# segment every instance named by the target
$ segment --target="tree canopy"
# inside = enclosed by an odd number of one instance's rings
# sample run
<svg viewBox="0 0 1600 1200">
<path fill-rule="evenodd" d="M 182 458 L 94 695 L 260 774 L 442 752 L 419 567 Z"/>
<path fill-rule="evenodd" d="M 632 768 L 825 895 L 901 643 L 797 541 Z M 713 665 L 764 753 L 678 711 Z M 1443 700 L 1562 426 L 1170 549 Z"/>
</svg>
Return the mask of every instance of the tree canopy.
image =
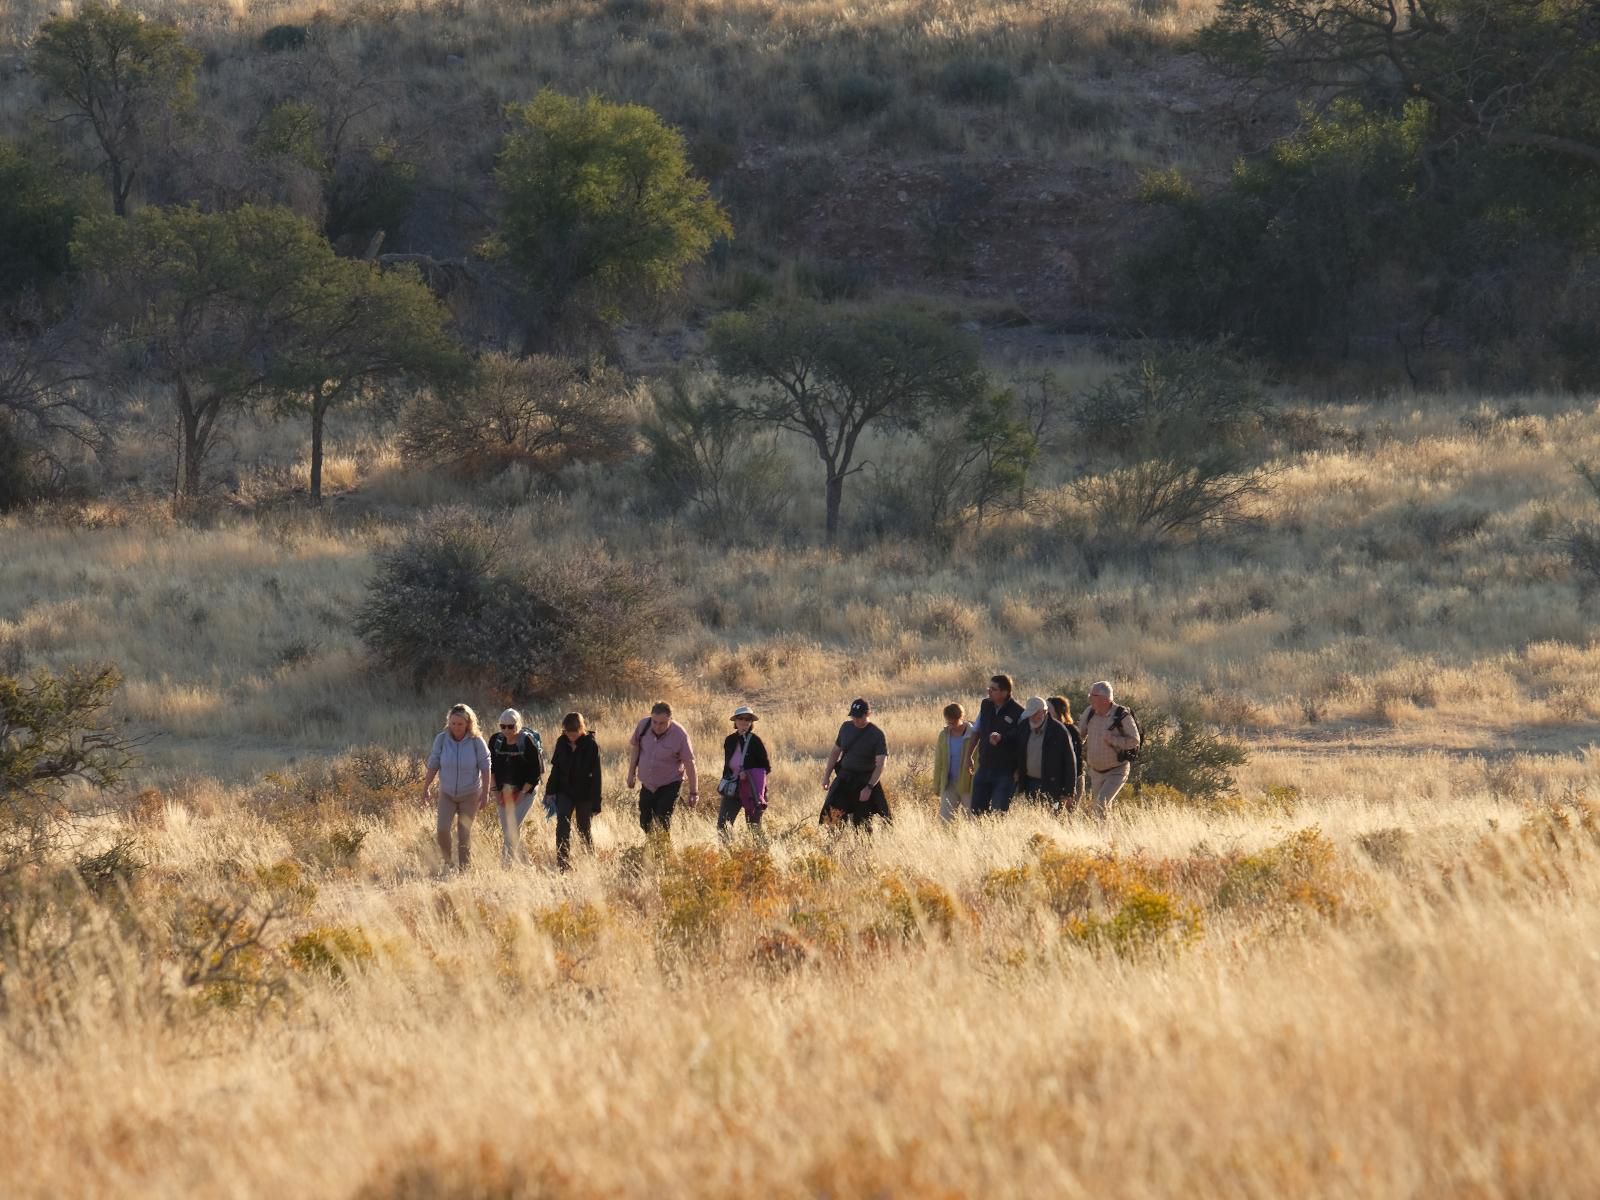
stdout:
<svg viewBox="0 0 1600 1200">
<path fill-rule="evenodd" d="M 108 6 L 100 0 L 89 0 L 75 15 L 54 17 L 42 25 L 33 46 L 31 65 L 51 93 L 67 103 L 74 117 L 88 125 L 103 155 L 115 214 L 126 216 L 128 197 L 143 160 L 151 125 L 167 113 L 181 111 L 192 102 L 194 74 L 201 58 L 174 27 L 152 22 L 130 8 Z"/>
<path fill-rule="evenodd" d="M 730 314 L 716 321 L 710 332 L 709 349 L 719 368 L 730 378 L 756 386 L 743 410 L 750 416 L 804 436 L 812 442 L 825 471 L 826 533 L 830 541 L 837 537 L 844 481 L 862 468 L 855 460 L 861 436 L 870 429 L 915 430 L 932 414 L 962 411 L 982 397 L 985 389 L 974 342 L 925 314 L 889 305 L 860 309 L 799 304 L 773 304 L 754 312 Z"/>
<path fill-rule="evenodd" d="M 83 223 L 73 254 L 93 280 L 92 305 L 109 324 L 112 348 L 137 355 L 146 374 L 171 388 L 179 418 L 181 465 L 178 493 L 187 500 L 200 494 L 203 464 L 228 414 L 251 401 L 276 394 L 302 397 L 312 416 L 314 490 L 320 473 L 321 421 L 330 405 L 377 378 L 408 374 L 437 379 L 460 369 L 460 356 L 449 336 L 446 311 L 412 274 L 385 274 L 374 264 L 340 259 L 314 226 L 286 209 L 246 206 L 216 214 L 185 208 L 143 209 L 124 222 L 106 216 Z"/>
<path fill-rule="evenodd" d="M 691 173 L 681 136 L 644 105 L 611 103 L 593 95 L 578 101 L 545 89 L 533 101 L 507 110 L 513 125 L 499 156 L 496 177 L 505 201 L 502 226 L 491 246 L 520 274 L 534 303 L 534 319 L 544 336 L 559 323 L 569 303 L 610 324 L 679 286 L 685 268 L 704 257 L 715 239 L 732 233 L 727 217 L 711 197 L 707 185 Z"/>
</svg>

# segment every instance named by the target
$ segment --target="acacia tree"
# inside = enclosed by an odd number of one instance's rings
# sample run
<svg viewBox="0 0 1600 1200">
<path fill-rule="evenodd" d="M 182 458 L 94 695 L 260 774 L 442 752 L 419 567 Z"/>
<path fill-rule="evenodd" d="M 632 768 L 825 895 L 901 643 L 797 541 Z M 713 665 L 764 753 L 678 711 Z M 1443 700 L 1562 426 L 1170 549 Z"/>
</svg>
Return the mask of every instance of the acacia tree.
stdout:
<svg viewBox="0 0 1600 1200">
<path fill-rule="evenodd" d="M 204 213 L 190 208 L 144 209 L 125 221 L 105 216 L 81 222 L 73 247 L 74 259 L 90 278 L 89 308 L 106 326 L 111 357 L 134 362 L 139 375 L 169 387 L 178 418 L 179 460 L 175 489 L 179 501 L 192 501 L 201 491 L 203 465 L 229 415 L 265 391 L 274 374 L 272 338 L 304 317 L 308 307 L 302 278 L 326 245 L 311 226 L 287 210 L 248 206 L 222 213 Z"/>
<path fill-rule="evenodd" d="M 373 386 L 400 378 L 442 385 L 464 374 L 468 361 L 449 331 L 449 312 L 421 281 L 414 268 L 383 269 L 373 263 L 342 259 L 319 237 L 305 252 L 304 273 L 297 285 L 303 297 L 289 307 L 280 326 L 269 332 L 269 347 L 275 361 L 270 378 L 294 408 L 302 409 L 311 417 L 310 499 L 320 505 L 325 418 L 331 407 L 357 398 Z"/>
<path fill-rule="evenodd" d="M 32 49 L 31 68 L 51 93 L 70 105 L 72 118 L 87 124 L 100 148 L 109 179 L 113 209 L 118 216 L 126 216 L 128 197 L 144 157 L 149 126 L 165 114 L 181 111 L 192 102 L 194 73 L 201 58 L 174 27 L 148 22 L 136 11 L 89 0 L 76 15 L 51 18 L 41 27 Z"/>
<path fill-rule="evenodd" d="M 508 108 L 513 127 L 499 155 L 496 178 L 504 198 L 504 223 L 489 248 L 520 273 L 534 306 L 529 339 L 550 335 L 571 304 L 608 325 L 678 287 L 686 267 L 704 257 L 716 238 L 731 235 L 731 225 L 704 182 L 691 174 L 681 135 L 646 106 L 611 103 L 594 96 L 578 101 L 545 89 L 531 102 Z"/>
<path fill-rule="evenodd" d="M 855 461 L 860 438 L 868 429 L 915 430 L 932 414 L 963 410 L 983 395 L 983 378 L 974 344 L 930 316 L 884 305 L 866 310 L 799 304 L 768 306 L 756 312 L 730 314 L 718 320 L 710 330 L 709 349 L 719 369 L 729 378 L 756 385 L 754 394 L 743 406 L 747 415 L 809 438 L 825 472 L 825 535 L 830 542 L 837 538 L 844 481 L 863 467 Z"/>
</svg>

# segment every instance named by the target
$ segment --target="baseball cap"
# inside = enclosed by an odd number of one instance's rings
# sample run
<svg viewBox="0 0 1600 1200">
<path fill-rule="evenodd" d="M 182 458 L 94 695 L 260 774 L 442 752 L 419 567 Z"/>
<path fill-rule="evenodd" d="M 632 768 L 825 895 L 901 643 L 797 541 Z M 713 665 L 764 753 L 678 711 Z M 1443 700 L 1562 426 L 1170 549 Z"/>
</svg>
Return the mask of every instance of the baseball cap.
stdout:
<svg viewBox="0 0 1600 1200">
<path fill-rule="evenodd" d="M 849 715 L 852 717 L 864 716 L 870 713 L 870 706 L 867 700 L 863 698 L 857 698 L 851 702 L 849 709 Z"/>
</svg>

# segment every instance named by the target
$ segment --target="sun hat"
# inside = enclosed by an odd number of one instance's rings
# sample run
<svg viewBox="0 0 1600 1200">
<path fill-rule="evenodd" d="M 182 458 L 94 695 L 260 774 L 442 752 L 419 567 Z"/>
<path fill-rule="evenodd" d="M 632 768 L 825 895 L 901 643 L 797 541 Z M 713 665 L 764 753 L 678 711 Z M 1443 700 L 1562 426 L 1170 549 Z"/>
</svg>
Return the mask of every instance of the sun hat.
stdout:
<svg viewBox="0 0 1600 1200">
<path fill-rule="evenodd" d="M 498 724 L 503 725 L 508 724 L 513 724 L 520 728 L 523 723 L 521 715 L 516 709 L 508 709 L 503 711 L 498 720 Z"/>
<path fill-rule="evenodd" d="M 1097 681 L 1089 688 L 1089 696 L 1099 695 L 1108 700 L 1114 699 L 1113 689 L 1110 681 Z"/>
<path fill-rule="evenodd" d="M 729 720 L 736 720 L 742 717 L 747 718 L 753 722 L 759 719 L 756 713 L 748 705 L 740 705 L 735 709 Z"/>
<path fill-rule="evenodd" d="M 1046 711 L 1046 702 L 1042 697 L 1032 696 L 1026 702 L 1022 715 L 1024 719 L 1029 719 Z"/>
</svg>

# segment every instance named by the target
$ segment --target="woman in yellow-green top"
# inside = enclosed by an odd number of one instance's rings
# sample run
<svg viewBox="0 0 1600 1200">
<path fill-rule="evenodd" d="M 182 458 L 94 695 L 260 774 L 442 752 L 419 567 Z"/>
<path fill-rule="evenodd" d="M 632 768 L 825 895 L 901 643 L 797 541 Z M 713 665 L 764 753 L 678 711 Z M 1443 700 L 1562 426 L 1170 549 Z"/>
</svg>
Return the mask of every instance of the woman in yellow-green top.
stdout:
<svg viewBox="0 0 1600 1200">
<path fill-rule="evenodd" d="M 933 779 L 940 796 L 940 817 L 943 822 L 953 822 L 958 812 L 970 816 L 973 785 L 973 768 L 971 758 L 966 752 L 966 742 L 971 735 L 972 727 L 965 719 L 963 706 L 953 702 L 944 709 L 945 725 L 938 735 L 935 753 Z"/>
</svg>

